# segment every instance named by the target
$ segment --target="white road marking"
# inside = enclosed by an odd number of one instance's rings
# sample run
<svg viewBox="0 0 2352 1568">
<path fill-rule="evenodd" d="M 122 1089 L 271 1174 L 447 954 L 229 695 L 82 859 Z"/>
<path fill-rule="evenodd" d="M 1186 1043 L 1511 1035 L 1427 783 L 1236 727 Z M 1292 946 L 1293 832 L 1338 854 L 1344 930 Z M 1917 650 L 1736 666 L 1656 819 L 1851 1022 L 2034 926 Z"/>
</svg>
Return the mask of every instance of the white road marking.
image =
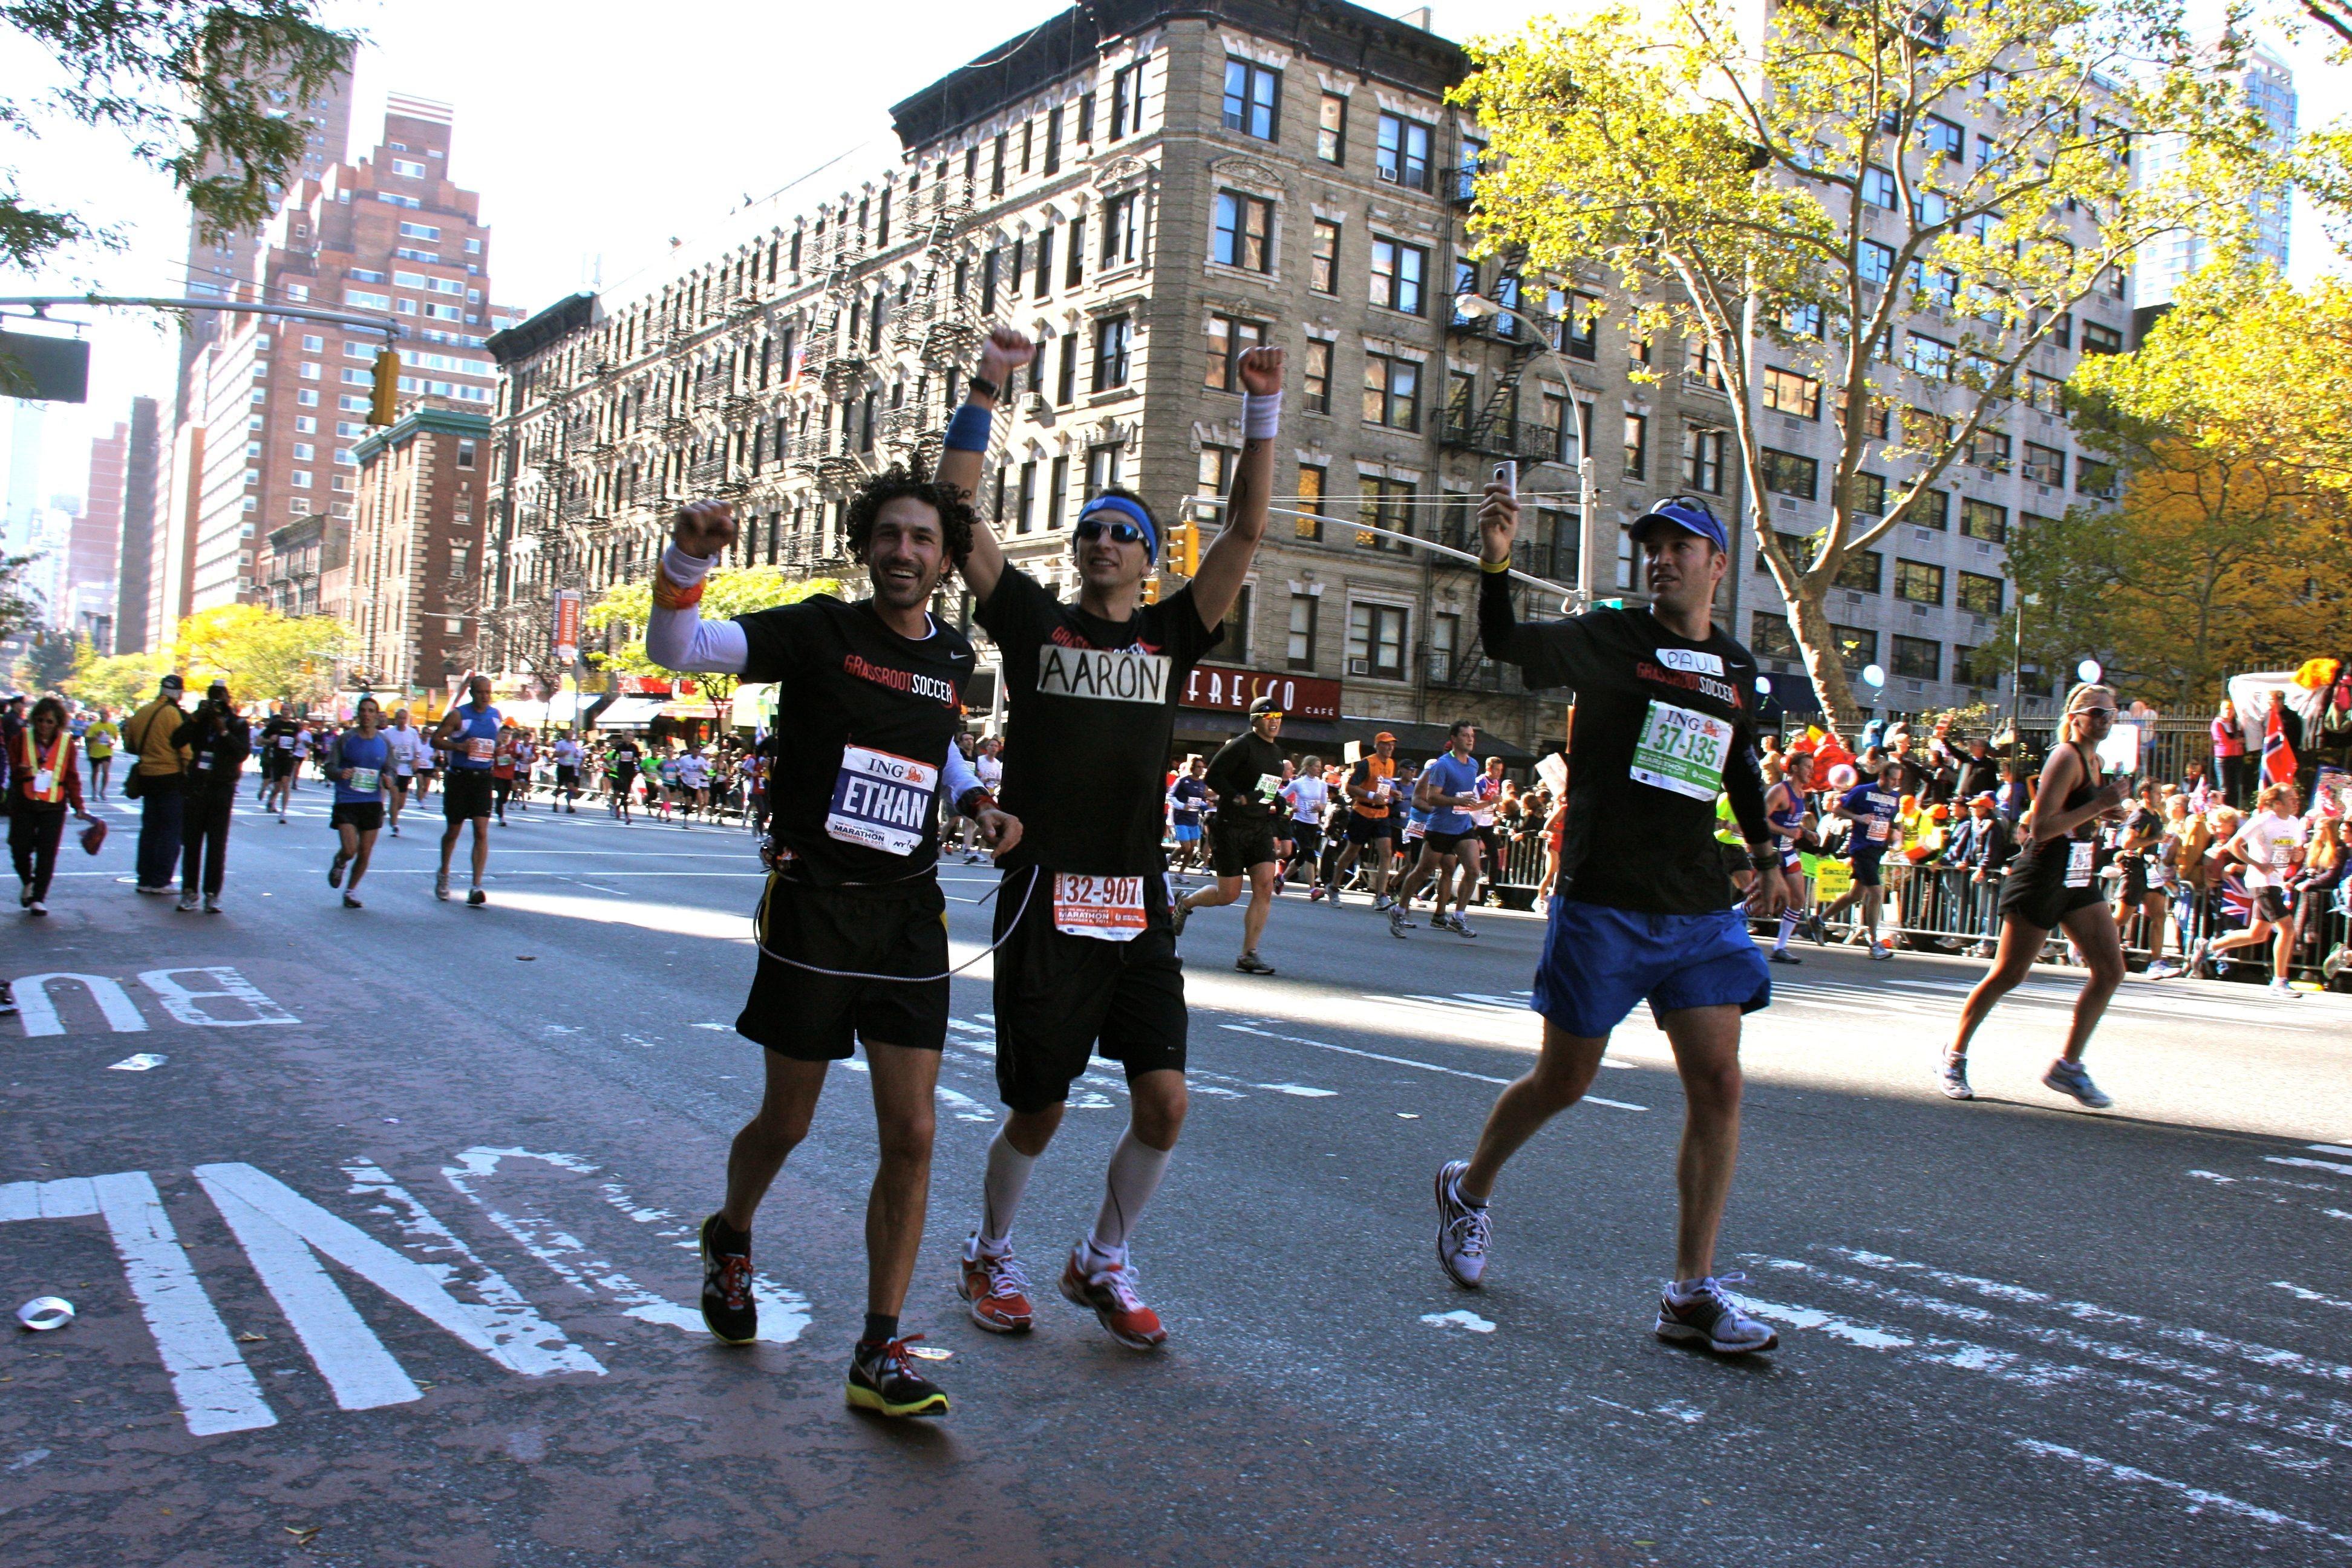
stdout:
<svg viewBox="0 0 2352 1568">
<path fill-rule="evenodd" d="M 181 1023 L 194 1026 L 240 1027 L 268 1025 L 298 1025 L 301 1021 L 274 1002 L 234 968 L 224 966 L 186 966 L 142 972 L 139 979 L 155 994 L 165 1011 Z M 229 1000 L 244 1005 L 249 1016 L 216 1016 L 199 1005 L 203 1001 Z M 211 980 L 216 989 L 200 991 L 183 984 L 173 977 L 183 974 L 201 974 Z"/>
<path fill-rule="evenodd" d="M 1290 1036 L 1248 1025 L 1226 1024 L 1220 1026 L 1230 1031 L 1293 1043 L 1338 1053 L 1500 1086 L 1508 1084 L 1511 1079 L 1304 1037 Z M 1633 1111 L 1645 1111 L 1649 1107 L 1587 1094 L 1580 1102 Z"/>
<path fill-rule="evenodd" d="M 1448 1312 L 1423 1314 L 1419 1320 L 1422 1323 L 1441 1329 L 1459 1328 L 1476 1333 L 1493 1333 L 1496 1326 L 1494 1322 L 1465 1310 L 1456 1310 Z"/>
<path fill-rule="evenodd" d="M 2352 1158 L 2352 1147 L 2347 1147 L 2326 1143 L 2311 1143 L 2305 1146 L 2311 1152 L 2326 1154 Z"/>
<path fill-rule="evenodd" d="M 2067 1459 L 2101 1477 L 2128 1485 L 2149 1486 L 2170 1493 L 2189 1504 L 2189 1513 L 2207 1510 L 2274 1526 L 2294 1529 L 2345 1546 L 2352 1546 L 2352 1537 L 2273 1510 L 2057 1444 L 2021 1437 L 2015 1440 L 2021 1448 L 2040 1456 Z"/>
<path fill-rule="evenodd" d="M 2263 1156 L 2265 1163 L 2290 1167 L 2324 1170 L 2347 1175 L 2352 1175 L 2352 1163 L 2315 1160 L 2299 1157 L 2279 1156 Z"/>
<path fill-rule="evenodd" d="M 2273 1281 L 2273 1288 L 2288 1292 L 2302 1300 L 2324 1305 L 2336 1309 L 2352 1311 L 2352 1300 L 2341 1300 L 2295 1285 L 2286 1280 Z"/>
<path fill-rule="evenodd" d="M 108 1070 L 136 1071 L 148 1071 L 165 1064 L 169 1058 L 162 1054 L 141 1052 L 109 1065 Z"/>
<path fill-rule="evenodd" d="M 66 972 L 53 972 L 19 976 L 11 983 L 26 1037 L 60 1036 L 67 1032 L 46 989 L 50 983 L 72 982 L 83 984 L 113 1032 L 144 1032 L 149 1028 L 139 1010 L 121 984 L 110 977 Z"/>
<path fill-rule="evenodd" d="M 994 1123 L 998 1118 L 982 1102 L 941 1084 L 935 1088 L 936 1096 L 940 1102 L 948 1107 L 958 1120 L 970 1122 Z"/>
</svg>

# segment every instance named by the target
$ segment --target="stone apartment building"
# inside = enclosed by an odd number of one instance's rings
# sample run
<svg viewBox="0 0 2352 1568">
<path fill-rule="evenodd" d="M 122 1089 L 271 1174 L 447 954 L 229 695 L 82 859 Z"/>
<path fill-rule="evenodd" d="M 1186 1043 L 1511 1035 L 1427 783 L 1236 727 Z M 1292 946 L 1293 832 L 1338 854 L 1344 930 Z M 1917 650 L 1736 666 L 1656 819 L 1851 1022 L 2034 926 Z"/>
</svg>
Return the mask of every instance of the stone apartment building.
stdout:
<svg viewBox="0 0 2352 1568">
<path fill-rule="evenodd" d="M 650 572 L 678 500 L 723 494 L 746 522 L 736 562 L 842 574 L 842 499 L 864 474 L 909 456 L 930 457 L 989 323 L 1021 326 L 1040 353 L 1002 405 L 979 503 L 1024 569 L 1069 591 L 1068 531 L 1085 495 L 1110 482 L 1138 489 L 1169 522 L 1196 515 L 1211 537 L 1241 439 L 1234 356 L 1258 341 L 1287 350 L 1291 382 L 1275 481 L 1278 513 L 1216 663 L 1293 686 L 1291 739 L 1304 749 L 1468 715 L 1513 750 L 1559 733 L 1560 693 L 1529 694 L 1475 649 L 1475 569 L 1389 534 L 1475 549 L 1474 499 L 1497 460 L 1516 460 L 1528 509 L 1519 564 L 1566 586 L 1590 551 L 1595 597 L 1640 597 L 1627 522 L 1664 494 L 1700 492 L 1739 531 L 1743 502 L 1727 402 L 1685 344 L 1639 344 L 1597 279 L 1519 276 L 1507 260 L 1467 255 L 1468 174 L 1481 154 L 1474 120 L 1442 101 L 1467 62 L 1452 42 L 1338 0 L 1112 1 L 1070 11 L 894 106 L 901 155 L 861 183 L 791 214 L 761 214 L 713 254 L 631 298 L 572 297 L 490 342 L 502 370 L 482 593 L 510 633 L 479 649 L 484 667 L 550 677 L 547 604 L 560 587 L 596 593 Z M 1886 706 L 1917 707 L 1962 696 L 1954 648 L 1980 635 L 1960 572 L 1998 574 L 2007 517 L 2063 489 L 2033 478 L 2045 440 L 2074 472 L 2063 432 L 2032 427 L 2023 465 L 1967 479 L 1940 530 L 1907 530 L 1847 609 L 1854 664 L 1889 662 Z M 1743 542 L 1717 614 L 1771 658 L 1780 601 Z M 1775 411 L 1776 480 L 1792 493 L 1826 426 Z M 1778 527 L 1825 519 L 1818 487 L 1772 499 Z M 1237 727 L 1226 711 L 1187 715 L 1179 736 L 1202 744 Z M 1595 461 L 1593 517 L 1577 509 L 1577 431 Z M 1237 683 L 1205 677 L 1197 706 L 1229 710 Z M 1925 563 L 1948 574 L 1939 609 L 1925 605 Z M 1782 661 L 1780 687 L 1801 704 L 1802 673 Z M 1531 609 L 1556 614 L 1559 594 L 1531 590 Z"/>
<path fill-rule="evenodd" d="M 358 443 L 359 486 L 349 550 L 347 614 L 358 637 L 354 670 L 390 702 L 394 695 L 422 696 L 428 688 L 442 689 L 471 668 L 465 657 L 477 640 L 474 628 L 488 463 L 490 422 L 487 413 L 422 405 Z"/>
</svg>

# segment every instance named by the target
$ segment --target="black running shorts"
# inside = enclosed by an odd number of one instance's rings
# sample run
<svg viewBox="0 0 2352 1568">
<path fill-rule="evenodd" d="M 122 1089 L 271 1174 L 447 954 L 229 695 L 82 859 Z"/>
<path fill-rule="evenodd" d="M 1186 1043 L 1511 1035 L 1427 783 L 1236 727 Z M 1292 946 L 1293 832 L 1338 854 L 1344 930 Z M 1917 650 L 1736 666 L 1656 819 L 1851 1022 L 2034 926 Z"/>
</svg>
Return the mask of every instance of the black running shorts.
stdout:
<svg viewBox="0 0 2352 1568">
<path fill-rule="evenodd" d="M 1244 877 L 1253 866 L 1272 863 L 1279 858 L 1276 847 L 1275 825 L 1271 818 L 1220 818 L 1213 823 L 1210 836 L 1213 868 L 1218 878 Z"/>
<path fill-rule="evenodd" d="M 942 894 L 935 879 L 926 875 L 895 889 L 822 888 L 772 873 L 754 921 L 761 950 L 751 988 L 735 1026 L 740 1035 L 794 1060 L 821 1062 L 852 1056 L 854 1039 L 934 1051 L 943 1047 L 950 1005 L 949 953 Z"/>
<path fill-rule="evenodd" d="M 1369 848 L 1382 841 L 1392 841 L 1395 830 L 1392 819 L 1389 817 L 1371 817 L 1351 811 L 1348 817 L 1347 834 L 1349 840 L 1361 847 Z"/>
<path fill-rule="evenodd" d="M 1006 873 L 995 901 L 995 962 L 996 1064 L 1000 1095 L 1014 1111 L 1035 1111 L 1067 1100 L 1070 1084 L 1086 1071 L 1093 1054 L 1121 1063 L 1129 1080 L 1149 1070 L 1184 1068 L 1188 1024 L 1181 963 L 1171 927 L 1167 887 L 1158 873 L 1144 877 L 1147 930 L 1125 943 L 1065 933 L 1054 926 L 1051 872 L 1026 868 Z"/>
<path fill-rule="evenodd" d="M 555 771 L 555 781 L 558 787 L 568 789 L 576 787 L 579 782 L 579 771 L 576 766 L 558 765 Z"/>
<path fill-rule="evenodd" d="M 1294 820 L 1286 826 L 1294 847 L 1293 860 L 1313 863 L 1319 855 L 1322 844 L 1322 829 L 1318 823 Z"/>
<path fill-rule="evenodd" d="M 445 820 L 458 822 L 490 816 L 494 812 L 490 772 L 486 768 L 453 768 L 446 773 L 443 794 Z"/>
<path fill-rule="evenodd" d="M 2003 879 L 1997 906 L 2000 916 L 2044 931 L 2059 929 L 2069 913 L 2106 902 L 2096 878 L 2086 886 L 2070 888 L 2064 885 L 2069 841 L 2062 839 L 2033 847 L 2013 859 Z"/>
<path fill-rule="evenodd" d="M 385 807 L 382 802 L 338 802 L 331 806 L 330 827 L 336 830 L 348 824 L 360 833 L 378 831 L 383 826 Z"/>
<path fill-rule="evenodd" d="M 1429 850 L 1441 856 L 1458 856 L 1463 841 L 1475 838 L 1475 829 L 1454 834 L 1428 828 L 1424 833 L 1423 840 Z"/>
</svg>

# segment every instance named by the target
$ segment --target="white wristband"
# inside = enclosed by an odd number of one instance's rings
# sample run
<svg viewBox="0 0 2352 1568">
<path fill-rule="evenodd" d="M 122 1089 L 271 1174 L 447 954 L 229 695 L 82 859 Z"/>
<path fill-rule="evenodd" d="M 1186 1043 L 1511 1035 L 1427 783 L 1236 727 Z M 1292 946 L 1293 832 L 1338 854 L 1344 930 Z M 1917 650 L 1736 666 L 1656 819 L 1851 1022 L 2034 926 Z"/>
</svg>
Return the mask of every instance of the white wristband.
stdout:
<svg viewBox="0 0 2352 1568">
<path fill-rule="evenodd" d="M 685 552 L 673 543 L 666 546 L 661 561 L 661 571 L 671 582 L 681 587 L 691 587 L 702 581 L 717 564 L 718 558 L 696 556 Z"/>
<path fill-rule="evenodd" d="M 1265 395 L 1244 393 L 1243 419 L 1245 439 L 1273 439 L 1277 435 L 1284 395 L 1278 393 Z"/>
</svg>

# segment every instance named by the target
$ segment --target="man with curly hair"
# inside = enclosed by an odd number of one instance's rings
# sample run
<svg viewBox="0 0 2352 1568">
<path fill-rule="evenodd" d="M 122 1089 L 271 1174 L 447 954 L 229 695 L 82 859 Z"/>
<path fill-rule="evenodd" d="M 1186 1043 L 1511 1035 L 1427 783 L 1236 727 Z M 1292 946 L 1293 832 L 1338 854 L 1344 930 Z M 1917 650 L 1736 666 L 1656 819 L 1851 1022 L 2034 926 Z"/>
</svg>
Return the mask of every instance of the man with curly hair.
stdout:
<svg viewBox="0 0 2352 1568">
<path fill-rule="evenodd" d="M 714 1335 L 738 1344 L 757 1337 L 757 1309 L 750 1234 L 754 1212 L 791 1152 L 805 1137 L 830 1065 L 865 1043 L 882 1152 L 867 1210 L 868 1312 L 847 1373 L 848 1404 L 891 1416 L 944 1415 L 948 1397 L 919 1371 L 898 1324 L 927 1216 L 936 1084 L 949 1014 L 950 959 L 937 868 L 941 777 L 959 813 L 977 820 L 998 854 L 1019 842 L 1020 823 L 997 809 L 954 743 L 975 658 L 970 641 L 928 611 L 949 568 L 971 548 L 973 517 L 964 495 L 901 468 L 872 479 L 848 508 L 848 547 L 868 570 L 872 596 L 851 604 L 825 595 L 714 623 L 700 621 L 696 606 L 711 567 L 737 536 L 732 509 L 719 500 L 697 501 L 679 511 L 656 581 L 646 645 L 652 659 L 674 670 L 726 673 L 787 685 L 793 699 L 773 738 L 768 883 L 756 915 L 760 960 L 737 1031 L 765 1047 L 764 1100 L 730 1147 L 724 1205 L 702 1223 L 703 1314 Z"/>
<path fill-rule="evenodd" d="M 976 617 L 1001 650 L 1009 706 L 1003 798 L 1030 828 L 1017 853 L 999 858 L 1007 873 L 995 902 L 994 1003 L 999 1088 L 1011 1110 L 988 1156 L 981 1224 L 964 1248 L 961 1290 L 979 1326 L 1001 1333 L 1031 1327 L 1027 1280 L 1013 1255 L 1009 1232 L 1030 1171 L 1061 1122 L 1070 1087 L 1097 1051 L 1124 1066 L 1132 1117 L 1111 1158 L 1097 1224 L 1071 1250 L 1058 1289 L 1129 1349 L 1150 1350 L 1167 1338 L 1160 1319 L 1136 1294 L 1129 1237 L 1165 1170 L 1185 1114 L 1187 1016 L 1161 847 L 1162 800 L 1175 707 L 1192 666 L 1219 641 L 1265 530 L 1283 383 L 1283 351 L 1261 346 L 1240 356 L 1245 446 L 1216 537 L 1192 582 L 1145 605 L 1142 586 L 1158 561 L 1161 526 L 1139 497 L 1112 487 L 1082 506 L 1069 541 L 1081 586 L 1069 605 L 1007 561 L 990 531 L 979 528 L 959 566 L 977 602 Z M 1034 350 L 1018 331 L 999 327 L 987 343 L 967 402 L 948 428 L 940 480 L 968 494 L 978 487 L 994 402 Z"/>
</svg>

